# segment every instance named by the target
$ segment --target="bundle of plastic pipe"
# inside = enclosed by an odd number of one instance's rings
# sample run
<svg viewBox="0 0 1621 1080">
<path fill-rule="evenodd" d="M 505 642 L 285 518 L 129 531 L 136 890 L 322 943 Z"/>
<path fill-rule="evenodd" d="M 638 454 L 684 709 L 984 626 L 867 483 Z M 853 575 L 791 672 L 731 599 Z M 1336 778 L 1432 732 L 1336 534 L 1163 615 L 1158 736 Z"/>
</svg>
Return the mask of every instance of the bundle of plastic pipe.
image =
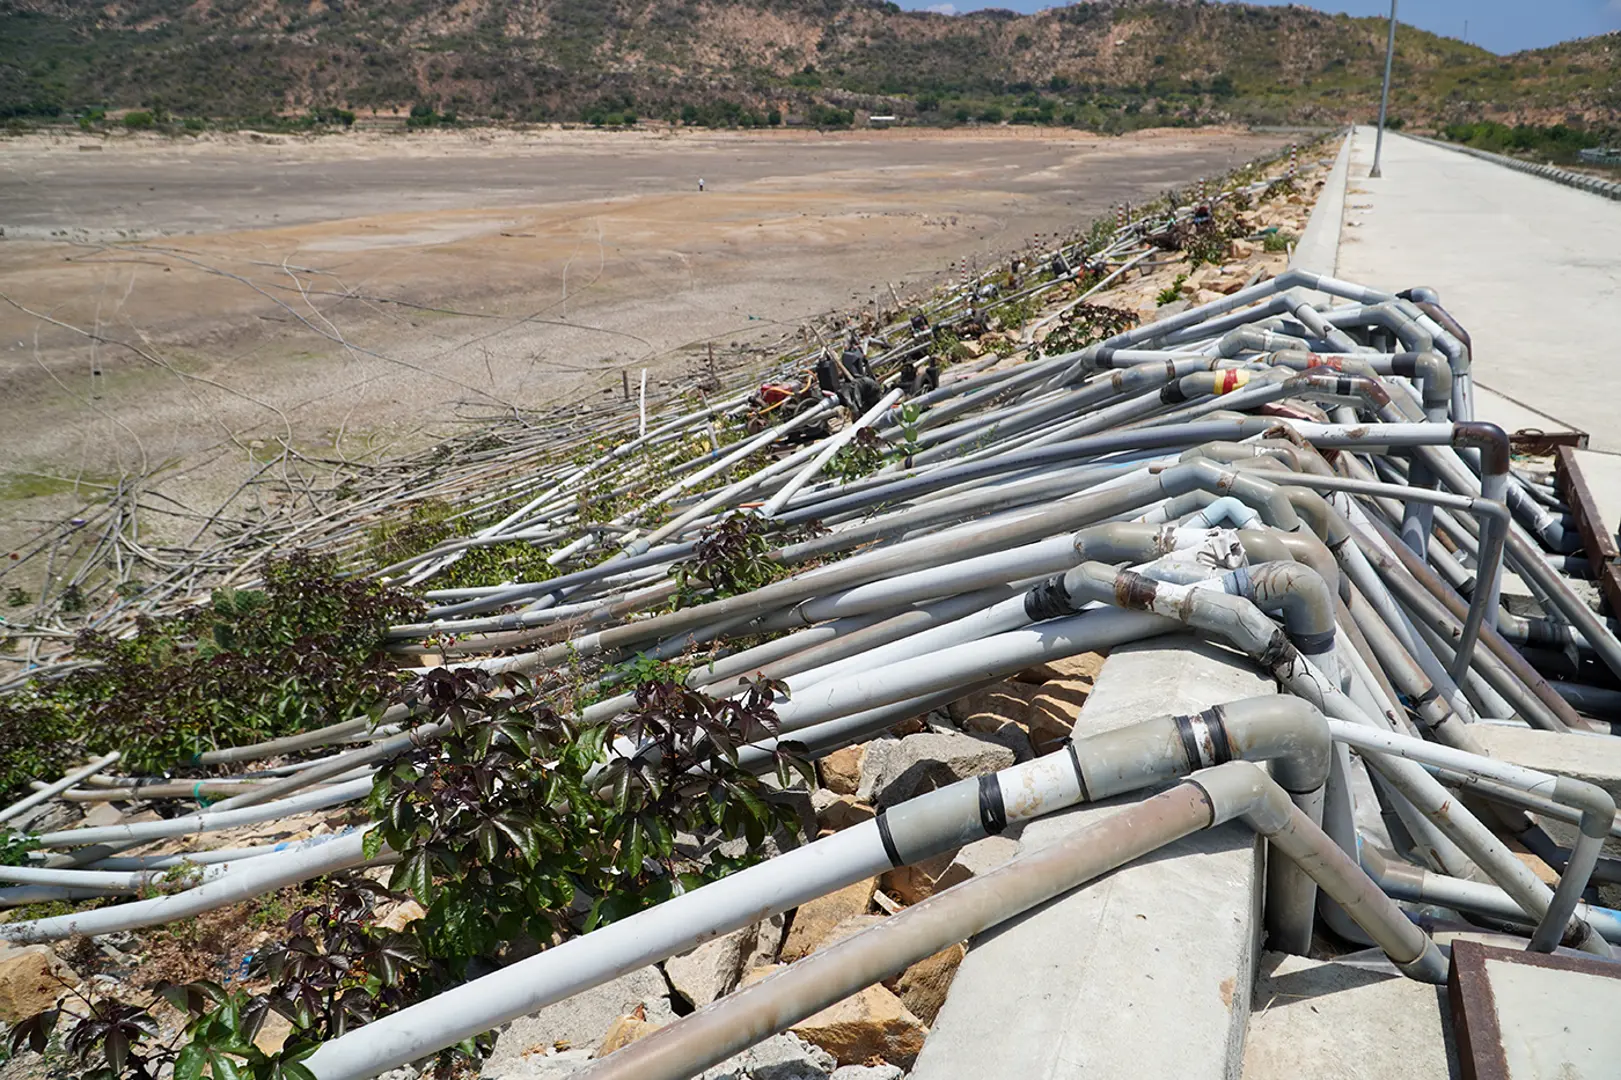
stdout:
<svg viewBox="0 0 1621 1080">
<path fill-rule="evenodd" d="M 1275 947 L 1302 952 L 1319 922 L 1347 939 L 1378 945 L 1404 973 L 1435 981 L 1445 965 L 1400 907 L 1415 902 L 1522 928 L 1528 949 L 1568 946 L 1604 955 L 1621 936 L 1621 916 L 1585 901 L 1590 882 L 1617 878 L 1601 847 L 1616 830 L 1614 802 L 1596 786 L 1498 761 L 1483 752 L 1478 725 L 1509 722 L 1579 738 L 1606 727 L 1577 711 L 1517 647 L 1535 635 L 1621 677 L 1621 643 L 1562 571 L 1570 544 L 1546 485 L 1512 468 L 1505 433 L 1474 418 L 1467 336 L 1428 289 L 1396 293 L 1294 270 L 1068 353 L 1017 352 L 911 398 L 891 394 L 822 438 L 796 442 L 791 419 L 699 464 L 606 529 L 580 520 L 578 496 L 745 404 L 734 402 L 670 421 L 592 462 L 502 496 L 509 510 L 476 539 L 546 537 L 560 573 L 543 581 L 437 592 L 425 622 L 394 628 L 399 651 L 547 677 L 561 667 L 705 651 L 688 683 L 718 697 L 759 673 L 782 680 L 781 732 L 816 756 L 853 744 L 1032 664 L 1154 636 L 1219 640 L 1274 677 L 1288 696 L 1151 721 L 888 808 L 884 814 L 454 989 L 329 1043 L 306 1062 L 321 1080 L 372 1075 L 876 872 L 932 856 L 983 833 L 987 797 L 1012 821 L 1128 791 L 1175 785 L 1050 857 L 1011 862 L 995 889 L 969 881 L 838 946 L 837 958 L 799 964 L 597 1065 L 595 1075 L 686 1075 L 903 966 L 1200 827 L 1241 818 L 1265 837 L 1288 866 L 1267 878 L 1267 924 Z M 298 743 L 220 752 L 219 764 L 296 750 L 322 755 L 278 777 L 247 772 L 253 787 L 187 819 L 45 836 L 47 848 L 79 851 L 190 831 L 352 798 L 405 741 L 433 737 L 396 709 L 379 737 L 362 721 L 338 723 Z M 358 834 L 302 851 L 251 853 L 183 893 L 0 929 L 0 938 L 28 939 L 146 924 L 362 860 Z M 786 576 L 751 591 L 670 607 L 675 573 L 707 530 L 734 514 L 756 518 Z M 823 468 L 865 427 L 897 448 L 876 472 L 851 480 Z M 139 856 L 79 870 L 108 878 L 19 877 L 25 888 L 131 888 Z M 1396 813 L 1388 833 L 1358 836 L 1352 791 L 1370 784 Z M 1150 221 L 1122 228 L 1100 254 L 1118 266 L 1145 255 Z M 450 544 L 390 571 L 424 581 L 462 550 Z M 1506 572 L 1530 590 L 1534 617 L 1503 610 Z M 1551 888 L 1507 848 L 1521 842 L 1560 873 Z M 1579 839 L 1562 850 L 1537 819 L 1575 823 Z M 883 348 L 894 390 L 910 339 Z M 590 706 L 588 720 L 630 707 L 623 695 Z M 1478 815 L 1454 798 L 1460 785 L 1480 799 Z M 1279 762 L 1270 781 L 1241 761 Z M 764 768 L 771 745 L 744 752 Z"/>
</svg>

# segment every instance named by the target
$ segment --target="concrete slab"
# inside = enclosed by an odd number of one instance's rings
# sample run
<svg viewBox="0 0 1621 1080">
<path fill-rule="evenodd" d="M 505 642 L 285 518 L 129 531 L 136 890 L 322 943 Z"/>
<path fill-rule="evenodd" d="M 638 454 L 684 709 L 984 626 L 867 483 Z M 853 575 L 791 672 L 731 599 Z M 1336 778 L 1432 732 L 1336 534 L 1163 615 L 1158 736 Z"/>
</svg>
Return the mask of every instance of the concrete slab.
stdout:
<svg viewBox="0 0 1621 1080">
<path fill-rule="evenodd" d="M 1149 858 L 1046 905 L 976 940 L 960 968 L 910 1080 L 960 1080 L 965 1077 L 1003 1077 L 1024 1080 L 1207 1080 L 1238 1075 L 1259 926 L 1261 846 L 1243 825 L 1231 825 L 1190 837 Z M 1120 648 L 1109 657 L 1076 726 L 1077 739 L 1163 713 L 1198 711 L 1217 703 L 1276 692 L 1275 685 L 1236 653 L 1180 638 Z M 1030 823 L 1021 838 L 1021 850 L 1034 850 L 1137 800 L 1129 796 Z"/>
<path fill-rule="evenodd" d="M 1613 1076 L 1621 1056 L 1621 1028 L 1614 1023 L 1617 1008 L 1621 1008 L 1621 982 L 1588 973 L 1560 971 L 1542 967 L 1488 960 L 1486 965 L 1493 991 L 1510 1080 L 1539 1080 L 1546 1077 L 1561 1080 L 1596 1080 Z"/>
<path fill-rule="evenodd" d="M 1509 725 L 1479 724 L 1470 728 L 1491 756 L 1526 767 L 1567 776 L 1597 784 L 1621 801 L 1621 741 L 1612 736 L 1576 732 L 1556 733 Z"/>
<path fill-rule="evenodd" d="M 1578 431 L 1569 424 L 1539 411 L 1476 382 L 1475 389 L 1476 419 L 1496 424 L 1511 436 L 1520 433 L 1566 434 Z"/>
<path fill-rule="evenodd" d="M 1368 179 L 1374 138 L 1371 128 L 1358 128 L 1353 142 L 1337 275 L 1393 291 L 1418 285 L 1436 288 L 1444 305 L 1473 336 L 1475 378 L 1517 402 L 1589 433 L 1593 449 L 1621 452 L 1621 426 L 1613 423 L 1614 377 L 1607 342 L 1613 341 L 1621 302 L 1621 204 L 1446 149 L 1386 133 L 1380 180 Z"/>
<path fill-rule="evenodd" d="M 1289 262 L 1290 268 L 1333 276 L 1337 262 L 1349 167 L 1352 136 L 1349 132 L 1341 143 L 1336 157 Z"/>
<path fill-rule="evenodd" d="M 1398 1076 L 1406 1080 L 1447 1080 L 1456 1075 L 1457 1061 L 1444 988 L 1410 980 L 1393 972 L 1268 952 L 1262 957 L 1253 997 L 1253 1010 L 1244 1049 L 1242 1080 L 1363 1080 Z"/>
<path fill-rule="evenodd" d="M 1621 1054 L 1621 1029 L 1613 1021 L 1621 1005 L 1621 967 L 1591 957 L 1530 953 L 1523 950 L 1498 948 L 1465 941 L 1454 944 L 1448 983 L 1449 1006 L 1454 1018 L 1464 1078 L 1468 1080 L 1597 1080 L 1614 1077 Z"/>
</svg>

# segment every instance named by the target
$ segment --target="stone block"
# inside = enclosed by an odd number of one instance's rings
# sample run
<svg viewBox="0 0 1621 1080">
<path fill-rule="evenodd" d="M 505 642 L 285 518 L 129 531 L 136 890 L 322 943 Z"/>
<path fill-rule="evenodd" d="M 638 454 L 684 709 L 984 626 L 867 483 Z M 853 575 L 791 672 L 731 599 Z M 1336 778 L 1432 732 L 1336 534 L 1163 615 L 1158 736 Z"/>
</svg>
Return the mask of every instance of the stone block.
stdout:
<svg viewBox="0 0 1621 1080">
<path fill-rule="evenodd" d="M 914 796 L 966 778 L 1000 770 L 1015 764 L 1015 753 L 1005 747 L 958 733 L 940 734 L 929 733 L 909 736 L 900 740 L 881 740 L 869 743 L 861 765 L 861 785 L 856 794 L 860 800 L 881 809 L 894 805 Z"/>
<path fill-rule="evenodd" d="M 1106 660 L 1106 655 L 1094 652 L 1087 652 L 1048 661 L 1020 671 L 1015 677 L 1018 681 L 1039 685 L 1050 681 L 1062 679 L 1081 679 L 1095 681 L 1101 671 Z"/>
<path fill-rule="evenodd" d="M 866 988 L 793 1025 L 790 1031 L 831 1053 L 840 1065 L 863 1064 L 876 1058 L 909 1068 L 923 1047 L 928 1028 L 904 1006 L 895 994 L 880 984 Z"/>
<path fill-rule="evenodd" d="M 78 974 L 50 948 L 44 945 L 33 945 L 20 948 L 9 949 L 0 954 L 0 1020 L 7 1024 L 14 1024 L 53 1007 L 60 996 L 81 983 Z"/>
<path fill-rule="evenodd" d="M 860 765 L 866 744 L 856 744 L 832 752 L 819 760 L 817 766 L 822 785 L 833 793 L 853 795 L 859 786 L 860 774 Z"/>
<path fill-rule="evenodd" d="M 735 986 L 755 948 L 759 930 L 754 926 L 749 926 L 713 939 L 688 952 L 669 958 L 663 965 L 665 975 L 674 991 L 695 1008 L 706 1005 L 727 993 Z"/>
<path fill-rule="evenodd" d="M 1064 740 L 1070 737 L 1077 719 L 1094 687 L 1092 680 L 1066 678 L 1049 681 L 1041 686 L 1033 698 L 1025 718 L 1025 724 L 1037 755 L 1049 753 L 1061 746 Z"/>
<path fill-rule="evenodd" d="M 925 1024 L 933 1024 L 946 999 L 951 983 L 966 953 L 962 945 L 955 944 L 908 967 L 898 978 L 893 989 L 905 1006 Z"/>
<path fill-rule="evenodd" d="M 1405 1080 L 1445 1080 L 1458 1074 L 1445 987 L 1423 984 L 1388 971 L 1267 952 L 1261 959 L 1243 1057 L 1243 1080 L 1361 1080 L 1365 1077 L 1401 1077 Z"/>
<path fill-rule="evenodd" d="M 868 914 L 877 885 L 877 877 L 854 883 L 828 895 L 811 900 L 796 910 L 780 953 L 781 958 L 786 962 L 791 962 L 813 951 L 839 923 L 852 916 Z"/>
</svg>

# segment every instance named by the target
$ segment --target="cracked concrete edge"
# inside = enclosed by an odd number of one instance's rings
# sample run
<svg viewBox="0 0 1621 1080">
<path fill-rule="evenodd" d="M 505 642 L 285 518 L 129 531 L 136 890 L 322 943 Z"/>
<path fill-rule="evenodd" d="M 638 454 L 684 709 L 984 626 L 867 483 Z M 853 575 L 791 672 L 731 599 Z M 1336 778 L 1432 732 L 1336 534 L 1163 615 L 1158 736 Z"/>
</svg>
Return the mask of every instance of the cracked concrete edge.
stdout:
<svg viewBox="0 0 1621 1080">
<path fill-rule="evenodd" d="M 1332 276 L 1336 271 L 1349 173 L 1351 146 L 1355 131 L 1353 126 L 1347 130 L 1337 155 L 1290 260 L 1289 267 Z"/>
</svg>

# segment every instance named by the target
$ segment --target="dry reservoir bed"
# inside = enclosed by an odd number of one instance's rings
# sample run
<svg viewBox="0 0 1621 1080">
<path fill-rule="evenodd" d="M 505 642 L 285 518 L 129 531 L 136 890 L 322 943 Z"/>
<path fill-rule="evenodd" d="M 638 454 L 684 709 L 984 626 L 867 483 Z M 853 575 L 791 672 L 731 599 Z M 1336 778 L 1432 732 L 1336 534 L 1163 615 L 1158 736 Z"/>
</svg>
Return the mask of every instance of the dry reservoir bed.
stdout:
<svg viewBox="0 0 1621 1080">
<path fill-rule="evenodd" d="M 284 442 L 306 455 L 363 459 L 421 445 L 462 418 L 580 401 L 650 367 L 654 383 L 717 349 L 734 363 L 831 309 L 884 303 L 943 279 L 957 259 L 979 266 L 1037 236 L 1084 226 L 1093 216 L 1231 167 L 1289 140 L 1287 136 L 1228 132 L 1145 132 L 1122 138 L 1004 129 L 984 132 L 722 133 L 473 132 L 299 139 L 216 135 L 188 141 L 29 137 L 0 146 L 0 484 L 0 544 L 17 545 L 98 485 L 167 464 L 162 489 L 189 505 L 213 506 Z"/>
</svg>

